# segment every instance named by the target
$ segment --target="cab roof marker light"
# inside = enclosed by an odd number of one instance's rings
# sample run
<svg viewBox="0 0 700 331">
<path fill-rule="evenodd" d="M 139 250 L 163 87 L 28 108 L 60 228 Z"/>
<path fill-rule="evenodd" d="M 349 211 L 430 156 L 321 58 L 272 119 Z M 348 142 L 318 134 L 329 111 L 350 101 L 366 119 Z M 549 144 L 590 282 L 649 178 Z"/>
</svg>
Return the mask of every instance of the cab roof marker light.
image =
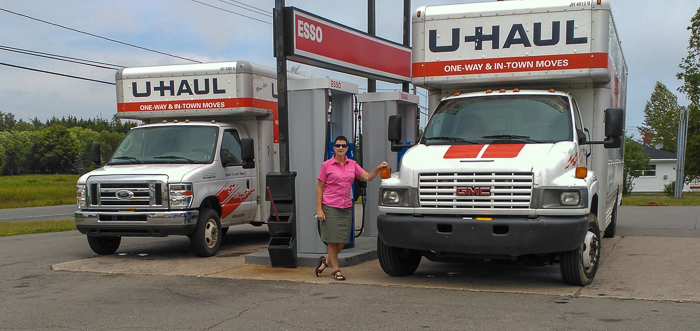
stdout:
<svg viewBox="0 0 700 331">
<path fill-rule="evenodd" d="M 492 89 L 488 89 L 488 91 L 487 89 L 485 93 L 487 93 L 488 94 L 493 92 L 493 90 Z"/>
<path fill-rule="evenodd" d="M 513 92 L 520 92 L 520 89 L 519 88 L 515 88 L 514 90 L 513 88 Z"/>
<path fill-rule="evenodd" d="M 500 88 L 499 93 L 505 93 L 506 91 L 506 89 L 501 89 Z"/>
<path fill-rule="evenodd" d="M 550 94 L 551 93 L 554 93 L 555 91 L 555 89 L 551 88 L 553 89 L 549 89 Z"/>
<path fill-rule="evenodd" d="M 587 177 L 587 167 L 577 167 L 575 170 L 575 178 L 577 178 L 582 179 Z"/>
<path fill-rule="evenodd" d="M 461 95 L 461 93 L 459 92 L 457 92 L 452 95 L 455 96 L 455 97 Z"/>
</svg>

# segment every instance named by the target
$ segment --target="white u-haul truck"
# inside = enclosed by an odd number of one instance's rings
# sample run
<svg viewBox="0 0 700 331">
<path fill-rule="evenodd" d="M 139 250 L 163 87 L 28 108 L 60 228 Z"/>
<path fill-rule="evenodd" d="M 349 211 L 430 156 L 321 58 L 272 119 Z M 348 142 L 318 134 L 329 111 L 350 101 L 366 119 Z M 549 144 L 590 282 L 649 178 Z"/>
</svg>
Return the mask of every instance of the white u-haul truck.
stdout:
<svg viewBox="0 0 700 331">
<path fill-rule="evenodd" d="M 264 202 L 265 174 L 279 170 L 277 111 L 277 102 L 274 87 L 276 80 L 276 70 L 244 61 L 218 63 L 130 68 L 120 69 L 116 75 L 118 114 L 119 118 L 140 120 L 144 123 L 128 133 L 105 166 L 81 176 L 77 184 L 77 202 L 79 210 L 75 214 L 76 228 L 86 235 L 90 246 L 97 254 L 112 254 L 118 249 L 122 236 L 153 236 L 186 235 L 190 237 L 192 250 L 199 256 L 212 256 L 217 252 L 228 227 L 239 224 L 263 225 L 269 214 L 269 202 Z"/>
<path fill-rule="evenodd" d="M 399 171 L 381 183 L 378 228 L 378 256 L 382 268 L 389 275 L 400 276 L 414 273 L 423 257 L 436 261 L 449 261 L 462 258 L 528 260 L 543 263 L 559 262 L 565 283 L 584 286 L 591 283 L 598 269 L 602 236 L 614 236 L 622 189 L 622 140 L 627 70 L 611 14 L 609 1 L 530 0 L 420 7 L 413 18 L 413 83 L 429 90 L 430 118 L 419 141 L 402 156 Z M 389 123 L 389 140 L 400 150 L 400 121 L 393 117 Z"/>
</svg>

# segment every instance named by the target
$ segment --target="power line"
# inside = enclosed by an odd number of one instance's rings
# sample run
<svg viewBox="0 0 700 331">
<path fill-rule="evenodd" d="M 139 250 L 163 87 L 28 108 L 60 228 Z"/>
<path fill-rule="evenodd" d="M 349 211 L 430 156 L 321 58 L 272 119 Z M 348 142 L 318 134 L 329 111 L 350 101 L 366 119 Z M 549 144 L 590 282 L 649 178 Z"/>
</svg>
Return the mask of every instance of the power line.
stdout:
<svg viewBox="0 0 700 331">
<path fill-rule="evenodd" d="M 272 25 L 272 23 L 248 16 L 232 11 L 222 8 L 215 6 L 196 0 L 190 0 L 190 1 L 204 5 L 210 7 L 220 10 L 224 11 L 240 16 L 251 19 L 257 21 L 267 24 Z"/>
<path fill-rule="evenodd" d="M 0 45 L 0 50 L 40 57 L 51 59 L 79 64 L 105 69 L 117 70 L 124 67 L 124 66 L 117 65 L 100 62 L 93 61 L 70 57 L 60 55 L 29 50 Z"/>
<path fill-rule="evenodd" d="M 14 65 L 6 63 L 0 62 L 0 65 L 2 65 L 21 69 L 33 71 L 43 73 L 56 75 L 64 77 L 72 78 L 77 79 L 89 81 L 106 84 L 112 85 L 116 85 L 115 83 L 97 80 L 88 78 L 70 75 L 59 73 L 48 71 L 37 69 L 26 67 Z"/>
<path fill-rule="evenodd" d="M 2 11 L 19 16 L 47 24 L 59 27 L 65 29 L 94 37 L 113 42 L 132 47 L 156 53 L 189 61 L 199 63 L 203 63 L 200 61 L 194 60 L 162 52 L 143 47 L 128 43 L 116 40 L 86 32 L 68 27 L 58 24 L 35 18 L 30 16 L 18 13 L 2 8 L 0 8 L 0 11 Z"/>
<path fill-rule="evenodd" d="M 247 10 L 257 14 L 264 15 L 272 18 L 272 14 L 268 11 L 237 1 L 231 0 L 230 2 L 225 0 L 217 0 L 219 1 L 227 4 L 233 6 L 241 8 L 245 10 Z M 242 6 L 246 6 L 252 8 L 252 9 L 247 8 Z M 238 3 L 242 5 L 237 5 L 234 3 Z"/>
</svg>

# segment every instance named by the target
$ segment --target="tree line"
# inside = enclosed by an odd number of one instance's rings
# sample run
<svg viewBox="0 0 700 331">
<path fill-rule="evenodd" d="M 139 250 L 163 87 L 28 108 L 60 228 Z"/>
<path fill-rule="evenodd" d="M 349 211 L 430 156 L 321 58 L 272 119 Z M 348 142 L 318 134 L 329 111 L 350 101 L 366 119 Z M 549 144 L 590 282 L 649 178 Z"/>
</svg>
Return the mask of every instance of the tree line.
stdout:
<svg viewBox="0 0 700 331">
<path fill-rule="evenodd" d="M 110 156 L 129 130 L 138 124 L 130 121 L 122 122 L 115 114 L 110 121 L 102 118 L 86 119 L 79 119 L 72 116 L 60 118 L 53 117 L 43 122 L 36 117 L 28 122 L 21 119 L 16 120 L 14 114 L 0 111 L 0 175 L 15 175 L 35 173 L 81 173 L 94 169 L 91 160 L 91 146 L 93 142 L 100 142 L 102 156 Z"/>
<path fill-rule="evenodd" d="M 686 96 L 690 102 L 688 106 L 680 106 L 676 95 L 672 92 L 661 82 L 657 82 L 648 102 L 645 106 L 644 112 L 645 118 L 642 125 L 636 128 L 643 138 L 645 132 L 651 132 L 651 139 L 650 146 L 673 153 L 678 153 L 678 128 L 681 114 L 687 112 L 689 116 L 687 130 L 686 152 L 684 176 L 685 183 L 700 177 L 700 7 L 691 19 L 691 24 L 687 28 L 691 33 L 688 49 L 688 56 L 682 59 L 679 65 L 680 71 L 675 77 L 683 83 L 677 90 Z M 650 169 L 649 158 L 643 151 L 642 142 L 635 141 L 627 134 L 625 139 L 624 168 L 625 185 L 623 191 L 626 195 L 633 190 L 633 179 L 639 175 L 642 170 Z"/>
</svg>

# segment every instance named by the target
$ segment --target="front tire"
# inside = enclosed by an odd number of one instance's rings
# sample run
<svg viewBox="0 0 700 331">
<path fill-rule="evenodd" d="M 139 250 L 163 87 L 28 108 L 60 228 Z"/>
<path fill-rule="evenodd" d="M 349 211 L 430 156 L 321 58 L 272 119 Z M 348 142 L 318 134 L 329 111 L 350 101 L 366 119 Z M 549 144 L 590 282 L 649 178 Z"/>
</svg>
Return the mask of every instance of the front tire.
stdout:
<svg viewBox="0 0 700 331">
<path fill-rule="evenodd" d="M 94 252 L 100 255 L 109 255 L 115 253 L 118 249 L 120 245 L 121 240 L 121 236 L 93 236 L 87 235 L 87 239 L 90 247 Z"/>
<path fill-rule="evenodd" d="M 583 242 L 574 250 L 560 253 L 560 269 L 563 280 L 569 285 L 584 286 L 591 284 L 595 276 L 599 266 L 601 249 L 600 231 L 595 214 L 589 214 L 588 219 L 588 230 Z"/>
<path fill-rule="evenodd" d="M 422 256 L 420 251 L 389 246 L 383 243 L 380 236 L 377 236 L 377 242 L 378 260 L 383 271 L 390 276 L 408 276 L 413 274 L 417 269 L 420 263 Z"/>
<path fill-rule="evenodd" d="M 203 209 L 200 213 L 196 227 L 194 232 L 190 238 L 191 248 L 196 255 L 202 257 L 210 257 L 215 255 L 220 247 L 223 235 L 221 230 L 220 219 L 218 213 L 212 209 Z"/>
</svg>

